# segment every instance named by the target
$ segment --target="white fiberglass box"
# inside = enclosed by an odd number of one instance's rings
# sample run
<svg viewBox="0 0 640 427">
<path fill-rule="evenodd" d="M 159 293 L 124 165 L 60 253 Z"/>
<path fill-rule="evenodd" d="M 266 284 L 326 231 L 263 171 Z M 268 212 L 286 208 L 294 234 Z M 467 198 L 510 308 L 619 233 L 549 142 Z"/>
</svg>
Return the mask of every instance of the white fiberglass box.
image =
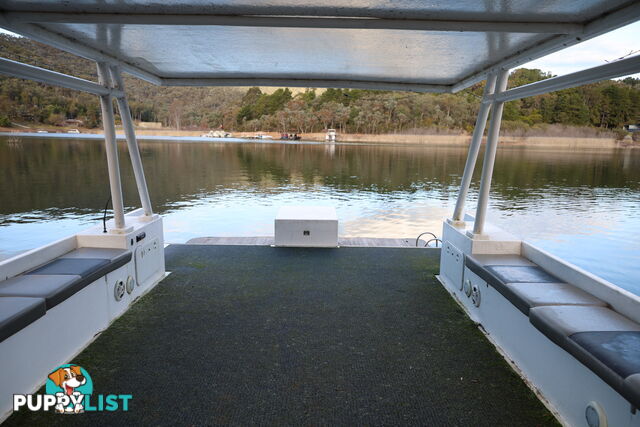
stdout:
<svg viewBox="0 0 640 427">
<path fill-rule="evenodd" d="M 313 206 L 286 206 L 280 208 L 275 219 L 275 246 L 282 246 L 313 247 L 337 247 L 338 243 L 338 221 L 335 208 L 331 207 Z"/>
</svg>

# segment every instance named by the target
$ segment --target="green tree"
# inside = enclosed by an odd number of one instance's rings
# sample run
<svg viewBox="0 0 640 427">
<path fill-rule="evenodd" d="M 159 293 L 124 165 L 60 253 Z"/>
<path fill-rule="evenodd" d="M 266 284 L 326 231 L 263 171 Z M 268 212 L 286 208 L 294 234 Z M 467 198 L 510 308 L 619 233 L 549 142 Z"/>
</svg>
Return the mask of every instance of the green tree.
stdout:
<svg viewBox="0 0 640 427">
<path fill-rule="evenodd" d="M 588 125 L 590 120 L 588 109 L 582 94 L 574 89 L 569 89 L 559 93 L 556 99 L 555 112 L 553 119 L 553 123 L 558 123 L 576 125 Z"/>
</svg>

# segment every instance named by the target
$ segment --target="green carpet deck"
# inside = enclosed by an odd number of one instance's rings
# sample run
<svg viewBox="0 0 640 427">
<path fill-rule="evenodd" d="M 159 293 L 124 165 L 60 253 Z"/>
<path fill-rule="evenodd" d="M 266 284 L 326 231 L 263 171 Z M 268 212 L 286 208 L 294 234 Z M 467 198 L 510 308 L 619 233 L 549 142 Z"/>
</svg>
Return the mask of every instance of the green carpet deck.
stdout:
<svg viewBox="0 0 640 427">
<path fill-rule="evenodd" d="M 94 381 L 94 394 L 133 394 L 129 412 L 70 415 L 17 413 L 7 420 L 9 424 L 178 425 L 230 424 L 235 425 L 449 425 L 554 425 L 554 419 L 435 279 L 440 250 L 380 248 L 303 249 L 238 246 L 174 245 L 166 249 L 167 270 L 173 273 L 137 303 L 73 361 L 87 369 Z"/>
</svg>

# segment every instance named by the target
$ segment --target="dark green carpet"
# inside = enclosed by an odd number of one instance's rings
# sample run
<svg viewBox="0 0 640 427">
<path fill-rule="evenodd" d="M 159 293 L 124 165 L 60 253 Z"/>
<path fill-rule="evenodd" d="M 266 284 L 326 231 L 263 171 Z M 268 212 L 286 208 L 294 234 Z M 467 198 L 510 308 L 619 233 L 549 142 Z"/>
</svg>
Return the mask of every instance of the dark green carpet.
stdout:
<svg viewBox="0 0 640 427">
<path fill-rule="evenodd" d="M 131 309 L 73 361 L 91 373 L 96 393 L 133 394 L 129 412 L 71 415 L 14 413 L 8 424 L 198 425 L 209 424 L 255 425 L 399 425 L 548 425 L 556 422 L 433 277 L 438 268 L 439 250 L 380 248 L 301 249 L 237 246 L 172 245 L 166 249 L 167 269 L 173 273 Z"/>
</svg>

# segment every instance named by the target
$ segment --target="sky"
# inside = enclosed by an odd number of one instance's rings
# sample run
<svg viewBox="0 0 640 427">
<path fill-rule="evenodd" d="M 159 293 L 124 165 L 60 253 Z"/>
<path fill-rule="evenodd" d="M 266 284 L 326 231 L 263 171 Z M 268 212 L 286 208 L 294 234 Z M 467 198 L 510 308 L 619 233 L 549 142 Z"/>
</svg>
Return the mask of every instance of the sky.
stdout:
<svg viewBox="0 0 640 427">
<path fill-rule="evenodd" d="M 634 54 L 640 54 L 640 21 L 595 38 L 523 65 L 519 67 L 532 68 L 537 68 L 555 75 L 562 75 L 603 64 L 629 54 L 632 51 L 639 51 Z M 632 76 L 640 79 L 640 72 Z M 8 32 L 0 28 L 0 32 Z"/>
<path fill-rule="evenodd" d="M 527 68 L 537 68 L 555 75 L 562 75 L 595 66 L 601 65 L 626 55 L 633 51 L 640 51 L 640 21 L 604 35 L 592 39 L 521 66 Z M 640 78 L 640 74 L 635 74 L 633 77 Z"/>
</svg>

